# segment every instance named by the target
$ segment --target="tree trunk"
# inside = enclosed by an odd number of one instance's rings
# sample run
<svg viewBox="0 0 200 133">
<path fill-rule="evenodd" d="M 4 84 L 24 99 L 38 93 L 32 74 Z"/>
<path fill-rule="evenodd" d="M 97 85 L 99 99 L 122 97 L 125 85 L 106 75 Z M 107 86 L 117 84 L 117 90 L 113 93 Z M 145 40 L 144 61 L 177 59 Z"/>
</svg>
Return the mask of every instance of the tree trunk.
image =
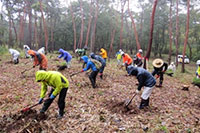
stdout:
<svg viewBox="0 0 200 133">
<path fill-rule="evenodd" d="M 116 29 L 115 31 L 115 27 L 112 31 L 111 36 L 111 41 L 109 51 L 109 56 L 110 58 L 112 54 L 113 56 L 113 45 Z"/>
<path fill-rule="evenodd" d="M 46 53 L 48 50 L 48 34 L 46 22 L 44 17 L 42 5 L 42 0 L 40 0 L 40 9 L 42 17 L 44 30 L 45 37 L 45 41 Z"/>
<path fill-rule="evenodd" d="M 96 4 L 95 17 L 93 30 L 92 35 L 92 41 L 90 45 L 90 52 L 93 52 L 94 51 L 95 43 L 95 39 L 96 33 L 95 35 L 96 31 L 96 27 L 98 16 L 99 5 L 98 4 L 98 0 L 96 0 Z"/>
<path fill-rule="evenodd" d="M 188 37 L 189 30 L 189 26 L 190 12 L 189 7 L 190 9 L 190 0 L 187 0 L 187 20 L 186 27 L 186 31 L 185 35 L 186 33 L 185 38 L 184 45 L 183 54 L 182 67 L 182 68 L 181 72 L 184 73 L 185 71 L 185 65 L 184 67 L 185 63 L 184 62 L 186 49 L 187 45 Z"/>
<path fill-rule="evenodd" d="M 16 42 L 18 42 L 18 37 L 16 28 L 14 22 L 13 18 L 12 20 L 12 24 L 14 31 L 16 39 Z"/>
<path fill-rule="evenodd" d="M 169 28 L 169 43 L 170 47 L 169 45 L 169 51 L 168 64 L 172 63 L 171 62 L 171 58 L 172 48 L 172 0 L 170 0 L 170 10 L 169 23 L 170 21 Z"/>
<path fill-rule="evenodd" d="M 28 7 L 29 23 L 29 30 L 28 35 L 29 33 L 28 44 L 30 46 L 32 46 L 32 13 L 31 2 L 29 1 L 27 1 Z"/>
<path fill-rule="evenodd" d="M 179 8 L 178 3 L 179 5 L 179 0 L 176 0 L 176 67 L 178 67 L 178 55 L 179 49 L 178 51 L 179 46 L 178 48 L 179 43 L 178 45 L 179 37 L 179 11 L 178 6 Z"/>
<path fill-rule="evenodd" d="M 122 45 L 123 35 L 123 22 L 124 12 L 124 8 L 126 1 L 121 0 L 121 22 L 120 35 L 120 49 L 122 49 Z M 124 3 L 123 4 L 123 2 L 124 2 Z"/>
<path fill-rule="evenodd" d="M 86 38 L 85 46 L 87 47 L 88 46 L 88 42 L 90 30 L 91 26 L 92 18 L 92 0 L 91 0 L 90 9 L 90 15 L 88 23 L 87 33 Z"/>
<path fill-rule="evenodd" d="M 35 20 L 34 25 L 34 46 L 37 50 L 38 48 L 38 39 L 37 26 L 37 15 L 35 11 L 35 15 L 34 20 Z"/>
<path fill-rule="evenodd" d="M 129 0 L 128 1 L 128 9 L 129 15 L 131 18 L 132 23 L 135 36 L 137 47 L 138 51 L 141 47 L 141 46 L 139 42 L 138 34 L 136 28 L 134 20 L 129 8 Z"/>
<path fill-rule="evenodd" d="M 82 0 L 80 0 L 80 4 L 81 16 L 81 30 L 79 43 L 79 47 L 82 48 L 83 35 L 84 27 L 84 17 L 82 4 Z"/>
<path fill-rule="evenodd" d="M 150 56 L 152 45 L 153 37 L 154 23 L 154 18 L 156 9 L 157 3 L 158 0 L 154 0 L 154 4 L 151 17 L 150 30 L 149 43 L 147 51 L 144 62 L 144 67 L 146 70 L 146 60 L 148 60 Z"/>
<path fill-rule="evenodd" d="M 70 11 L 72 15 L 72 21 L 73 25 L 74 37 L 74 51 L 72 52 L 75 52 L 76 48 L 76 27 L 75 23 L 74 16 L 72 8 L 72 5 L 70 5 Z"/>
</svg>

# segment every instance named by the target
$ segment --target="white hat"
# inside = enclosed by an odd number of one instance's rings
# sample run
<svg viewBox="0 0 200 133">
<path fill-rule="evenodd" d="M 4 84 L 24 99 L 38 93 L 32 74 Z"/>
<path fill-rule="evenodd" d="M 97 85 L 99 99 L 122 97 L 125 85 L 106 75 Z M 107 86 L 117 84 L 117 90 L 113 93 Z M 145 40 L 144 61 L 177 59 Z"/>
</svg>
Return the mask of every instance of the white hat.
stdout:
<svg viewBox="0 0 200 133">
<path fill-rule="evenodd" d="M 200 65 L 200 60 L 197 60 L 196 64 L 199 65 Z"/>
<path fill-rule="evenodd" d="M 142 53 L 144 51 L 141 49 L 139 49 L 138 52 Z"/>
</svg>

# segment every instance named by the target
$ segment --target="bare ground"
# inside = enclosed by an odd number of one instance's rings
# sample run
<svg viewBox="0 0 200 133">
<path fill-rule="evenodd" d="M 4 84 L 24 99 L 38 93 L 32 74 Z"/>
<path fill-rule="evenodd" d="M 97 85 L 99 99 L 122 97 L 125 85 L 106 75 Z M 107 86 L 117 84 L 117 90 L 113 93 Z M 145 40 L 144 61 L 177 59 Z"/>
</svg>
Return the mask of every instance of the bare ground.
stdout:
<svg viewBox="0 0 200 133">
<path fill-rule="evenodd" d="M 2 59 L 0 62 L 0 113 L 0 132 L 21 132 L 25 133 L 32 132 L 81 132 L 142 132 L 146 131 L 149 132 L 200 132 L 200 89 L 190 84 L 189 91 L 182 91 L 182 83 L 177 79 L 165 75 L 164 86 L 160 88 L 155 87 L 150 98 L 150 107 L 139 111 L 138 106 L 140 102 L 140 95 L 136 96 L 128 109 L 124 108 L 124 101 L 132 96 L 137 86 L 137 80 L 133 77 L 127 77 L 125 70 L 119 70 L 113 62 L 107 64 L 103 81 L 97 76 L 97 88 L 93 89 L 89 80 L 86 74 L 82 73 L 71 78 L 68 75 L 81 70 L 82 66 L 75 58 L 72 62 L 72 67 L 61 72 L 64 75 L 68 78 L 70 85 L 66 99 L 65 117 L 59 120 L 55 118 L 58 109 L 57 104 L 57 97 L 55 100 L 47 111 L 46 115 L 41 117 L 39 113 L 38 114 L 41 104 L 29 112 L 24 114 L 20 113 L 20 110 L 26 107 L 37 103 L 40 95 L 40 84 L 35 82 L 35 72 L 39 69 L 37 68 L 24 72 L 22 75 L 21 72 L 32 67 L 32 62 L 27 59 L 21 59 L 18 65 L 11 64 L 8 59 Z M 51 56 L 51 59 L 49 56 L 49 70 L 57 70 L 57 66 L 60 61 L 55 60 L 56 56 Z"/>
</svg>

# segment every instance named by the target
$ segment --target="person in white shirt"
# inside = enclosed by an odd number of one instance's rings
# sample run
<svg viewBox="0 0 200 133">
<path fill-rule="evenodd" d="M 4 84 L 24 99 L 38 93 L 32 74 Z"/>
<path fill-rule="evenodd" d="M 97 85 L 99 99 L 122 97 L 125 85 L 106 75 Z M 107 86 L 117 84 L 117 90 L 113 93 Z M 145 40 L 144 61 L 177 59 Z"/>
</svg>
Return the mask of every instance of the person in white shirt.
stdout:
<svg viewBox="0 0 200 133">
<path fill-rule="evenodd" d="M 10 54 L 12 55 L 12 59 L 14 63 L 14 64 L 18 64 L 19 62 L 19 56 L 20 54 L 17 50 L 13 49 L 9 49 Z"/>
</svg>

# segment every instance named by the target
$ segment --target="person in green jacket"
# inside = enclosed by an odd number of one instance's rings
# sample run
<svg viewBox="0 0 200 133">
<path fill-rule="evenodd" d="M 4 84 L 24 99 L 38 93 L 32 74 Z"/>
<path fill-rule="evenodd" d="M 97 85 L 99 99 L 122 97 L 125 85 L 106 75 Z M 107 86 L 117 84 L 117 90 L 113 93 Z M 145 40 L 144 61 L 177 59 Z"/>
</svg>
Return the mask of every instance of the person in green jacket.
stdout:
<svg viewBox="0 0 200 133">
<path fill-rule="evenodd" d="M 56 71 L 46 71 L 40 70 L 36 72 L 36 82 L 41 82 L 42 86 L 41 87 L 41 92 L 39 102 L 39 104 L 41 104 L 46 94 L 48 86 L 54 87 L 50 91 L 48 99 L 46 99 L 41 110 L 40 109 L 40 113 L 45 113 L 45 112 L 51 104 L 58 94 L 59 94 L 58 104 L 59 110 L 58 118 L 62 118 L 64 114 L 65 102 L 65 100 L 69 84 L 68 80 L 60 73 Z"/>
</svg>

